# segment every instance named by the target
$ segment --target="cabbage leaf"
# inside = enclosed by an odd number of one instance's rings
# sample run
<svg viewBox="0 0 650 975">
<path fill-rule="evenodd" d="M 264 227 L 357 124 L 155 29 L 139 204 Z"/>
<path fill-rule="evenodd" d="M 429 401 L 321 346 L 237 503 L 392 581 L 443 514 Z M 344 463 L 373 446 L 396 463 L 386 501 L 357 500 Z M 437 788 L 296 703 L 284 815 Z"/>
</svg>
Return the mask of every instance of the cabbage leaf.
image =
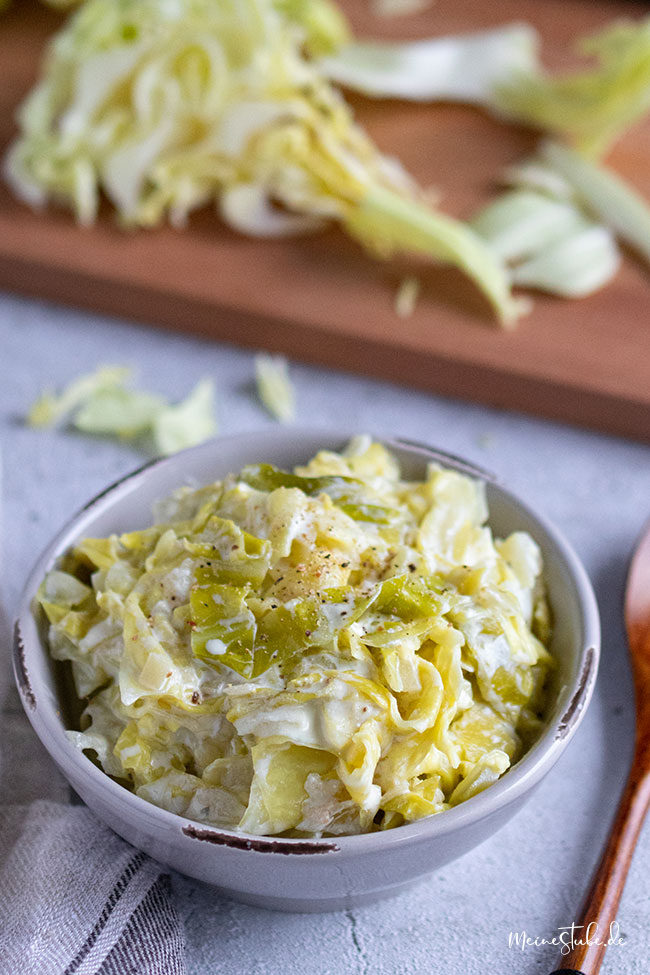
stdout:
<svg viewBox="0 0 650 975">
<path fill-rule="evenodd" d="M 587 154 L 596 156 L 604 154 L 627 128 L 650 109 L 650 17 L 639 21 L 616 20 L 600 31 L 577 42 L 577 51 L 592 62 L 588 67 L 556 75 L 548 75 L 539 70 L 530 70 L 516 73 L 497 82 L 494 94 L 495 107 L 509 118 L 564 137 L 577 148 Z"/>
<path fill-rule="evenodd" d="M 295 418 L 295 393 L 290 379 L 287 360 L 283 357 L 260 354 L 255 359 L 256 386 L 259 398 L 270 414 L 281 422 L 289 422 Z"/>
<path fill-rule="evenodd" d="M 494 90 L 499 82 L 537 70 L 538 37 L 534 29 L 526 24 L 515 23 L 484 31 L 405 42 L 380 42 L 354 41 L 341 47 L 336 54 L 324 59 L 320 66 L 333 82 L 375 98 L 402 98 L 417 101 L 456 101 L 494 108 Z"/>
<path fill-rule="evenodd" d="M 576 200 L 567 198 L 556 199 L 548 190 L 548 181 L 545 189 L 518 188 L 503 194 L 481 211 L 472 221 L 472 226 L 510 267 L 513 281 L 517 284 L 569 298 L 582 298 L 598 290 L 612 279 L 620 267 L 621 255 L 613 235 L 607 227 L 598 225 L 585 213 Z"/>
<path fill-rule="evenodd" d="M 156 454 L 169 454 L 204 441 L 215 435 L 217 429 L 215 418 L 214 385 L 211 379 L 206 378 L 199 381 L 186 399 L 176 404 L 168 404 L 164 397 L 128 387 L 127 383 L 131 377 L 131 369 L 115 366 L 101 366 L 96 370 L 74 380 L 58 394 L 47 392 L 40 395 L 28 412 L 27 423 L 35 427 L 51 427 L 67 422 L 82 432 L 126 439 L 149 438 Z"/>
</svg>

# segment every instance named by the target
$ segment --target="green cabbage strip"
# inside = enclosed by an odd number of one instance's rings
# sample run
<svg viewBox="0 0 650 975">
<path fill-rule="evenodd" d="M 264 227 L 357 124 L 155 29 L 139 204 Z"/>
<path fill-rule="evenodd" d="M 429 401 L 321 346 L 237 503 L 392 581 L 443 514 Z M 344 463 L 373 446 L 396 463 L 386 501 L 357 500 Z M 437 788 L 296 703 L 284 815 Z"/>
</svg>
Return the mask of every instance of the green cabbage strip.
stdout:
<svg viewBox="0 0 650 975">
<path fill-rule="evenodd" d="M 621 266 L 621 253 L 611 232 L 605 227 L 594 224 L 558 240 L 555 244 L 540 251 L 512 269 L 512 276 L 515 283 L 523 287 L 531 287 L 566 298 L 583 298 L 599 290 L 611 281 Z"/>
<path fill-rule="evenodd" d="M 262 605 L 248 584 L 236 585 L 223 580 L 232 576 L 226 566 L 207 562 L 196 569 L 190 598 L 191 616 L 191 646 L 195 657 L 213 665 L 225 664 L 247 679 L 254 679 L 275 664 L 285 665 L 295 654 L 303 653 L 313 647 L 328 646 L 337 631 L 322 607 L 325 603 L 346 603 L 346 616 L 341 618 L 340 627 L 359 622 L 363 629 L 363 640 L 370 646 L 381 647 L 415 634 L 421 637 L 435 625 L 443 607 L 439 594 L 443 584 L 437 577 L 412 579 L 404 575 L 393 577 L 376 586 L 372 594 L 355 598 L 352 588 L 324 590 L 320 595 L 278 604 Z"/>
<path fill-rule="evenodd" d="M 329 475 L 318 477 L 304 477 L 278 468 L 271 464 L 264 463 L 245 466 L 240 473 L 239 479 L 257 490 L 269 492 L 281 487 L 286 488 L 299 488 L 306 495 L 313 496 L 323 493 L 335 492 L 347 485 L 358 485 L 362 483 L 354 478 L 337 475 Z"/>
<path fill-rule="evenodd" d="M 295 418 L 295 394 L 290 378 L 287 360 L 283 357 L 264 354 L 258 354 L 255 358 L 255 370 L 257 391 L 259 399 L 271 415 L 283 423 L 289 422 Z"/>
<path fill-rule="evenodd" d="M 48 391 L 39 396 L 28 412 L 27 423 L 34 427 L 53 427 L 68 423 L 82 432 L 125 439 L 148 437 L 154 453 L 166 455 L 205 441 L 216 434 L 214 384 L 210 378 L 201 379 L 187 397 L 177 404 L 170 404 L 161 396 L 131 388 L 126 385 L 133 373 L 129 368 L 114 366 L 100 366 L 97 370 L 74 379 L 58 395 Z"/>
<path fill-rule="evenodd" d="M 504 261 L 517 262 L 571 234 L 588 226 L 587 218 L 572 201 L 553 199 L 550 195 L 527 189 L 516 189 L 504 193 L 480 211 L 471 221 L 474 230 L 483 237 Z"/>
<path fill-rule="evenodd" d="M 534 288 L 565 297 L 585 297 L 607 284 L 619 270 L 621 256 L 614 237 L 608 228 L 597 224 L 587 217 L 576 201 L 567 198 L 555 199 L 549 192 L 523 187 L 505 192 L 473 218 L 472 226 L 484 238 L 499 257 L 510 265 L 513 280 L 520 285 Z"/>
<path fill-rule="evenodd" d="M 650 207 L 645 199 L 619 176 L 606 167 L 585 158 L 580 154 L 557 143 L 545 142 L 540 149 L 541 158 L 569 183 L 581 203 L 620 238 L 638 253 L 646 262 L 650 264 Z"/>
<path fill-rule="evenodd" d="M 257 617 L 247 603 L 249 589 L 216 582 L 218 577 L 208 569 L 196 569 L 196 582 L 190 597 L 192 637 L 191 641 L 193 654 L 207 663 L 226 665 L 248 679 L 253 679 L 266 671 L 274 663 L 284 664 L 293 656 L 319 643 L 319 628 L 318 599 L 306 599 L 290 607 L 281 604 Z"/>
<path fill-rule="evenodd" d="M 372 610 L 399 622 L 413 622 L 417 620 L 433 620 L 440 615 L 442 604 L 439 597 L 444 585 L 441 577 L 435 576 L 411 578 L 407 575 L 397 575 L 382 582 L 364 608 Z"/>
<path fill-rule="evenodd" d="M 164 408 L 156 412 L 152 418 L 151 431 L 156 452 L 163 455 L 169 455 L 186 448 L 203 442 L 215 436 L 218 431 L 215 416 L 215 391 L 213 379 L 206 377 L 199 381 L 185 399 L 176 404 L 165 404 Z"/>
<path fill-rule="evenodd" d="M 270 564 L 271 546 L 270 542 L 256 537 L 241 529 L 233 521 L 212 515 L 207 521 L 198 540 L 186 541 L 186 548 L 192 554 L 205 560 L 205 568 L 211 570 L 209 574 L 221 583 L 258 586 L 263 582 Z"/>
<path fill-rule="evenodd" d="M 394 509 L 372 503 L 363 496 L 363 482 L 350 477 L 338 476 L 304 477 L 281 470 L 270 464 L 260 464 L 246 466 L 240 474 L 240 479 L 257 490 L 269 492 L 281 488 L 299 488 L 305 495 L 314 497 L 326 493 L 342 511 L 355 521 L 368 522 L 386 526 L 394 524 L 397 516 Z"/>
<path fill-rule="evenodd" d="M 82 225 L 95 222 L 102 191 L 111 201 L 124 225 L 155 226 L 166 218 L 181 227 L 195 208 L 218 201 L 223 218 L 236 228 L 264 237 L 305 231 L 333 219 L 374 252 L 386 257 L 396 252 L 415 253 L 457 266 L 483 291 L 502 323 L 511 325 L 520 310 L 511 297 L 507 272 L 470 228 L 429 208 L 401 166 L 383 156 L 353 119 L 351 111 L 307 52 L 339 43 L 343 30 L 334 26 L 335 7 L 291 0 L 276 5 L 270 0 L 181 0 L 165 5 L 156 0 L 87 0 L 52 41 L 41 80 L 19 111 L 21 135 L 8 152 L 7 175 L 17 195 L 36 207 L 55 200 L 71 207 Z"/>
<path fill-rule="evenodd" d="M 131 375 L 131 370 L 125 367 L 105 365 L 100 367 L 92 373 L 84 374 L 74 380 L 58 395 L 50 391 L 43 392 L 28 410 L 27 421 L 29 425 L 35 427 L 54 427 L 67 420 L 74 411 L 87 405 L 94 397 L 122 387 Z"/>
<path fill-rule="evenodd" d="M 374 186 L 361 200 L 359 205 L 348 212 L 345 224 L 350 233 L 383 256 L 389 256 L 394 252 L 417 253 L 456 266 L 478 286 L 493 308 L 504 327 L 513 327 L 526 306 L 513 298 L 510 292 L 511 283 L 506 268 L 469 226 L 446 215 L 429 210 L 422 205 L 382 186 Z"/>
<path fill-rule="evenodd" d="M 351 33 L 347 20 L 337 4 L 328 0 L 274 0 L 275 8 L 289 20 L 301 26 L 306 33 L 306 49 L 311 56 L 317 57 L 334 53 L 350 40 Z"/>
<path fill-rule="evenodd" d="M 537 50 L 540 42 L 536 31 L 527 24 L 514 23 L 479 32 L 406 42 L 353 41 L 344 45 L 333 55 L 322 60 L 321 68 L 333 82 L 375 98 L 393 97 L 419 101 L 458 101 L 493 108 L 495 87 L 499 81 L 538 71 Z"/>
<path fill-rule="evenodd" d="M 399 43 L 351 42 L 322 62 L 322 68 L 333 81 L 372 97 L 392 97 L 423 101 L 458 101 L 482 106 L 496 115 L 563 136 L 587 155 L 603 154 L 619 136 L 650 108 L 650 18 L 639 21 L 615 21 L 597 34 L 577 40 L 576 51 L 596 61 L 594 65 L 554 76 L 545 72 L 538 58 L 539 38 L 532 27 L 518 23 L 470 34 Z"/>
<path fill-rule="evenodd" d="M 494 106 L 509 118 L 564 136 L 582 151 L 590 155 L 602 155 L 631 124 L 646 113 L 650 107 L 650 17 L 640 21 L 616 21 L 598 33 L 579 40 L 576 46 L 579 53 L 596 60 L 596 65 L 554 77 L 539 71 L 525 71 L 499 81 L 494 90 Z"/>
</svg>

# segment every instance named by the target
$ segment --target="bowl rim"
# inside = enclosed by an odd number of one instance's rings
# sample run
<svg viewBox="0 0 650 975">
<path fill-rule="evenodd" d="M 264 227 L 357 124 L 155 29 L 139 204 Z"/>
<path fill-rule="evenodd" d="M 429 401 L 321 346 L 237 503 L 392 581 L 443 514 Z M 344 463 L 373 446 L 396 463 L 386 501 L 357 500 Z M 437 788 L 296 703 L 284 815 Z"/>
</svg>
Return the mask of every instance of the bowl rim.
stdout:
<svg viewBox="0 0 650 975">
<path fill-rule="evenodd" d="M 380 850 L 426 838 L 439 837 L 479 822 L 526 795 L 547 774 L 578 729 L 594 691 L 600 651 L 600 620 L 592 584 L 577 554 L 558 528 L 503 484 L 500 479 L 470 461 L 427 444 L 395 436 L 370 434 L 388 448 L 422 456 L 424 461 L 433 462 L 486 482 L 541 530 L 571 577 L 580 613 L 582 640 L 576 667 L 577 678 L 563 707 L 557 698 L 550 711 L 547 726 L 534 744 L 499 780 L 479 794 L 453 808 L 386 831 L 317 838 L 294 838 L 251 834 L 202 823 L 158 807 L 120 785 L 68 740 L 54 692 L 36 695 L 39 689 L 50 690 L 44 682 L 34 689 L 34 672 L 28 666 L 30 656 L 49 653 L 39 634 L 33 608 L 36 591 L 43 578 L 64 551 L 83 534 L 84 525 L 104 513 L 156 471 L 173 468 L 188 457 L 219 450 L 219 445 L 233 445 L 264 436 L 270 445 L 269 452 L 293 441 L 323 439 L 323 449 L 335 449 L 327 444 L 348 442 L 358 431 L 295 427 L 250 431 L 210 440 L 167 457 L 152 459 L 106 486 L 68 519 L 36 561 L 24 585 L 14 625 L 13 667 L 15 680 L 25 712 L 43 745 L 68 780 L 86 777 L 95 794 L 109 805 L 117 801 L 139 821 L 150 819 L 152 826 L 177 829 L 183 837 L 204 839 L 242 851 L 313 853 L 335 852 L 349 855 Z"/>
</svg>

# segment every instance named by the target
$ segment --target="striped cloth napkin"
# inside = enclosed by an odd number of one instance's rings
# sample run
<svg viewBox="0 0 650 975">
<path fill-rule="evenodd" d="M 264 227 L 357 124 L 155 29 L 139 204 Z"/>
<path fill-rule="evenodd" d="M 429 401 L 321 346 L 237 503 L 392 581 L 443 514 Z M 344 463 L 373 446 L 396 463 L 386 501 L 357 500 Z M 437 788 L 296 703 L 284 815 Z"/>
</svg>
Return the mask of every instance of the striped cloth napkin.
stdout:
<svg viewBox="0 0 650 975">
<path fill-rule="evenodd" d="M 185 975 L 183 928 L 172 899 L 170 879 L 161 866 L 129 845 L 97 821 L 86 807 L 39 800 L 28 805 L 0 806 L 0 975 Z"/>
</svg>

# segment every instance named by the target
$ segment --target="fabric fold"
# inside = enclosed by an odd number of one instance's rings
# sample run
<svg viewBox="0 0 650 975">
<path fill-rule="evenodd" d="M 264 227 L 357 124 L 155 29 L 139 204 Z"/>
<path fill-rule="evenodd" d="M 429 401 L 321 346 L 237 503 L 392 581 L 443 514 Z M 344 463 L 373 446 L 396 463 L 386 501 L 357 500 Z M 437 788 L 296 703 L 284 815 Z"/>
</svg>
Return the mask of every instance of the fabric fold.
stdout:
<svg viewBox="0 0 650 975">
<path fill-rule="evenodd" d="M 0 975 L 141 975 L 185 975 L 183 928 L 173 903 L 170 880 L 163 867 L 101 825 L 86 807 L 39 801 L 26 806 L 0 807 L 0 916 L 3 920 L 0 932 Z"/>
</svg>

